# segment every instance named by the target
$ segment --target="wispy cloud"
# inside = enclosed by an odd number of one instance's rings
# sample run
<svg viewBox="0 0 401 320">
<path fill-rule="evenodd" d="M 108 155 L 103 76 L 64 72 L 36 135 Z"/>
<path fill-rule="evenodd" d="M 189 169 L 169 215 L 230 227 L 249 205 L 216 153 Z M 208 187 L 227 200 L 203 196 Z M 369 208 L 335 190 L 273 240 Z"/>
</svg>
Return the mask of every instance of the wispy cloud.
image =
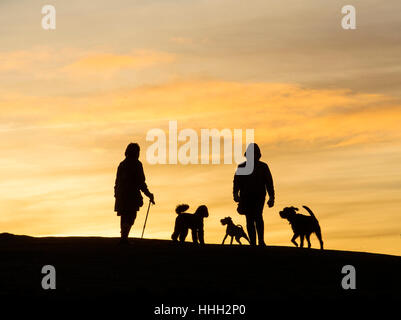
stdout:
<svg viewBox="0 0 401 320">
<path fill-rule="evenodd" d="M 28 81 L 51 79 L 66 80 L 66 76 L 78 80 L 84 76 L 93 76 L 103 78 L 109 78 L 119 72 L 134 70 L 142 70 L 171 63 L 176 60 L 176 55 L 172 53 L 145 49 L 132 50 L 126 53 L 117 53 L 107 49 L 100 50 L 90 49 L 84 49 L 69 47 L 64 47 L 58 49 L 46 46 L 38 46 L 25 50 L 19 50 L 0 52 L 0 71 L 9 78 L 18 76 L 18 80 L 25 79 Z"/>
<path fill-rule="evenodd" d="M 69 126 L 109 124 L 125 121 L 146 121 L 152 114 L 152 124 L 158 125 L 170 119 L 179 121 L 182 126 L 191 127 L 195 129 L 215 127 L 220 128 L 254 128 L 260 142 L 275 144 L 291 143 L 292 146 L 304 147 L 304 145 L 333 147 L 366 143 L 392 141 L 399 136 L 398 121 L 401 115 L 401 104 L 397 99 L 384 95 L 353 92 L 347 89 L 326 90 L 310 89 L 292 84 L 278 83 L 246 83 L 206 80 L 181 80 L 158 85 L 142 86 L 101 93 L 77 96 L 35 97 L 20 95 L 3 96 L 0 102 L 3 130 L 12 130 L 35 126 Z"/>
<path fill-rule="evenodd" d="M 192 44 L 193 42 L 194 41 L 190 38 L 186 37 L 173 37 L 169 39 L 171 40 L 170 41 L 177 44 Z"/>
<path fill-rule="evenodd" d="M 48 65 L 49 62 L 54 61 L 60 61 L 60 54 L 55 54 L 56 50 L 43 46 L 38 46 L 30 48 L 29 50 L 16 50 L 6 51 L 0 52 L 0 71 L 6 72 L 8 71 L 27 72 L 34 69 Z"/>
<path fill-rule="evenodd" d="M 97 53 L 86 56 L 64 67 L 62 71 L 76 75 L 98 74 L 113 73 L 119 71 L 133 69 L 143 69 L 158 65 L 172 62 L 176 58 L 173 54 L 162 52 L 147 50 L 136 50 L 128 54 L 104 53 Z"/>
</svg>

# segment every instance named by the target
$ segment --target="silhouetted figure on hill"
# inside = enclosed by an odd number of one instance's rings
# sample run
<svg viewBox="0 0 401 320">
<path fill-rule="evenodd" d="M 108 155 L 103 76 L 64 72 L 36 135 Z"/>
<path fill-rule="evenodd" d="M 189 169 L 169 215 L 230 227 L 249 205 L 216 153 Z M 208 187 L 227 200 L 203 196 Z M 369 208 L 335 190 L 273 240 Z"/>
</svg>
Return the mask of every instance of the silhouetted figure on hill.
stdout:
<svg viewBox="0 0 401 320">
<path fill-rule="evenodd" d="M 240 240 L 242 237 L 246 239 L 249 243 L 250 241 L 242 226 L 238 224 L 239 225 L 235 225 L 231 217 L 225 217 L 225 218 L 220 220 L 220 221 L 223 226 L 226 225 L 226 234 L 223 239 L 222 243 L 223 245 L 225 241 L 228 236 L 232 237 L 231 238 L 230 246 L 231 245 L 232 245 L 233 241 L 234 237 L 237 241 L 241 246 L 242 244 Z"/>
<path fill-rule="evenodd" d="M 139 160 L 140 148 L 137 143 L 130 143 L 127 147 L 125 153 L 126 158 L 120 163 L 117 172 L 114 190 L 115 202 L 115 209 L 114 209 L 121 218 L 121 243 L 128 243 L 128 236 L 137 215 L 137 211 L 143 206 L 143 199 L 141 193 L 141 191 L 148 197 L 154 205 L 154 195 L 149 191 L 145 181 L 145 177 L 142 164 Z"/>
<path fill-rule="evenodd" d="M 171 237 L 174 242 L 180 241 L 184 243 L 188 232 L 190 228 L 192 232 L 192 239 L 194 244 L 204 244 L 204 224 L 203 220 L 209 216 L 208 209 L 205 205 L 199 206 L 193 214 L 185 211 L 189 209 L 189 205 L 185 204 L 182 204 L 177 206 L 175 211 L 178 215 L 175 222 L 175 226 L 174 231 Z"/>
<path fill-rule="evenodd" d="M 254 160 L 254 167 L 252 173 L 248 175 L 244 175 L 238 174 L 238 170 L 247 166 L 246 162 L 240 164 L 234 177 L 233 186 L 233 191 L 234 201 L 238 203 L 238 213 L 246 215 L 247 230 L 251 245 L 256 245 L 256 232 L 258 236 L 258 242 L 260 246 L 265 246 L 264 237 L 264 230 L 263 211 L 266 195 L 268 192 L 269 198 L 267 203 L 270 208 L 274 206 L 275 195 L 272 176 L 269 169 L 268 165 L 260 160 L 261 156 L 260 149 L 257 144 L 249 144 L 245 153 L 246 161 L 252 161 L 251 154 L 252 148 L 254 153 L 253 162 Z"/>
<path fill-rule="evenodd" d="M 302 249 L 304 242 L 305 237 L 308 243 L 308 248 L 311 248 L 310 235 L 313 233 L 315 233 L 320 243 L 320 247 L 323 251 L 323 243 L 320 225 L 316 217 L 310 208 L 306 206 L 303 206 L 308 212 L 310 216 L 299 214 L 296 212 L 300 209 L 292 206 L 290 207 L 286 207 L 278 213 L 283 219 L 287 219 L 290 223 L 293 230 L 294 234 L 291 240 L 294 245 L 298 247 L 297 241 L 295 241 L 298 236 L 300 237 L 300 246 Z"/>
</svg>

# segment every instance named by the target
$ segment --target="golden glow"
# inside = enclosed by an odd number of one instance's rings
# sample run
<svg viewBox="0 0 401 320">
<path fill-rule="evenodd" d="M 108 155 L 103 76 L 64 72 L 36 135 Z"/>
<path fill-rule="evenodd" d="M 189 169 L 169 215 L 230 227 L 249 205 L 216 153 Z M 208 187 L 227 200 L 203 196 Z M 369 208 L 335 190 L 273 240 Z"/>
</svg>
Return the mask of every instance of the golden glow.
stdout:
<svg viewBox="0 0 401 320">
<path fill-rule="evenodd" d="M 265 208 L 266 242 L 271 245 L 291 245 L 289 224 L 278 216 L 278 211 L 287 205 L 310 206 L 319 218 L 326 248 L 400 254 L 401 156 L 400 140 L 401 98 L 398 91 L 400 65 L 394 39 L 380 38 L 381 56 L 377 54 L 376 45 L 366 40 L 370 30 L 359 29 L 352 34 L 344 33 L 326 18 L 327 28 L 313 29 L 313 22 L 300 20 L 302 8 L 277 6 L 274 14 L 287 20 L 275 20 L 263 1 L 257 1 L 245 11 L 234 6 L 229 20 L 221 3 L 208 2 L 209 9 L 198 3 L 167 7 L 161 4 L 128 7 L 117 17 L 102 11 L 96 14 L 130 27 L 115 30 L 82 20 L 82 38 L 73 22 L 65 20 L 54 33 L 33 29 L 29 20 L 26 35 L 17 28 L 4 38 L 0 58 L 0 176 L 0 232 L 34 235 L 84 235 L 119 236 L 119 222 L 113 211 L 113 189 L 116 170 L 128 142 L 135 141 L 141 144 L 141 156 L 150 190 L 155 194 L 156 204 L 151 210 L 145 236 L 169 240 L 173 228 L 176 203 L 188 202 L 193 210 L 200 204 L 209 205 L 210 217 L 206 219 L 206 242 L 221 243 L 225 230 L 218 220 L 230 215 L 236 223 L 245 224 L 244 218 L 236 213 L 236 206 L 232 199 L 232 180 L 236 165 L 151 165 L 146 162 L 146 149 L 152 143 L 145 140 L 147 131 L 155 127 L 168 131 L 168 120 L 178 120 L 178 130 L 192 128 L 199 133 L 202 128 L 255 129 L 256 142 L 261 146 L 263 160 L 269 164 L 275 184 L 277 198 L 275 208 Z M 139 212 L 132 236 L 140 236 L 146 205 Z M 177 13 L 177 8 L 192 13 L 190 20 Z M 310 32 L 294 34 L 292 26 L 304 28 Z M 332 17 L 329 4 L 321 14 Z M 74 9 L 64 7 L 64 15 L 73 14 Z M 310 33 L 321 39 L 320 44 L 309 38 Z M 168 14 L 177 16 L 167 21 L 160 18 Z M 309 10 L 316 10 L 318 4 L 312 1 Z M 262 40 L 258 35 L 261 30 L 266 30 Z M 10 3 L 4 9 L 17 10 Z M 145 22 L 137 12 L 149 18 Z M 318 242 L 312 237 L 312 244 L 316 247 Z M 97 18 L 94 12 L 85 15 Z M 2 23 L 12 23 L 7 17 Z M 85 37 L 94 41 L 80 41 Z M 14 39 L 21 40 L 22 48 Z M 258 18 L 265 11 L 266 17 Z"/>
</svg>

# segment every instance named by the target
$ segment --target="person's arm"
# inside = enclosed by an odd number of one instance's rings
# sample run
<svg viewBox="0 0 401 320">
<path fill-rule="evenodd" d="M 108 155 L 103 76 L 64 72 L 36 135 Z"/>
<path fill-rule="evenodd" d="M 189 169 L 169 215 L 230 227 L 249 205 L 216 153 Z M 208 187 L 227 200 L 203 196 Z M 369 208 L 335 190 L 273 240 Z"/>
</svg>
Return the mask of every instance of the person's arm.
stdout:
<svg viewBox="0 0 401 320">
<path fill-rule="evenodd" d="M 119 168 L 118 166 L 115 182 L 114 191 L 114 196 L 116 199 L 117 195 L 120 193 L 120 189 L 121 173 L 121 168 L 119 164 Z"/>
<path fill-rule="evenodd" d="M 275 198 L 275 194 L 273 180 L 269 167 L 266 164 L 265 181 L 266 189 L 269 196 L 268 205 L 269 207 L 273 207 L 274 206 Z"/>
<path fill-rule="evenodd" d="M 140 165 L 139 176 L 140 174 L 139 180 L 140 182 L 139 187 L 142 192 L 149 198 L 152 204 L 155 204 L 154 200 L 154 196 L 148 189 L 147 185 L 145 181 L 145 177 L 142 164 L 140 161 Z"/>
<path fill-rule="evenodd" d="M 234 176 L 233 183 L 233 198 L 235 202 L 239 202 L 240 199 L 239 194 L 240 189 L 239 180 L 239 175 L 235 174 Z"/>
</svg>

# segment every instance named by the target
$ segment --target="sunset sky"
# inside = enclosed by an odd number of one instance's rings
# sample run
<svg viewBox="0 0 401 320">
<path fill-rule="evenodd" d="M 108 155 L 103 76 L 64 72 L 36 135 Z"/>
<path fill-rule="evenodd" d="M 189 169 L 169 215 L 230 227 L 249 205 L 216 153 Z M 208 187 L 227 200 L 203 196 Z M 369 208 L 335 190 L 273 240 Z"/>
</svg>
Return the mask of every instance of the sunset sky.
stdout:
<svg viewBox="0 0 401 320">
<path fill-rule="evenodd" d="M 190 128 L 199 133 L 201 129 L 255 129 L 255 141 L 261 146 L 262 160 L 269 164 L 276 188 L 276 205 L 264 210 L 266 244 L 292 246 L 290 225 L 277 214 L 283 207 L 308 205 L 318 217 L 327 249 L 363 251 L 401 255 L 401 2 L 397 0 L 302 1 L 296 0 L 272 1 L 207 0 L 77 1 L 0 0 L 0 231 L 34 236 L 61 235 L 119 236 L 119 221 L 114 212 L 113 186 L 117 167 L 129 142 L 138 142 L 149 188 L 155 195 L 156 204 L 151 209 L 145 236 L 149 238 L 170 239 L 176 215 L 173 208 L 179 203 L 188 203 L 192 209 L 203 203 L 209 207 L 210 217 L 205 220 L 205 242 L 220 243 L 226 231 L 218 220 L 230 215 L 236 223 L 245 225 L 245 219 L 237 213 L 232 197 L 232 182 L 236 164 L 194 165 L 152 165 L 146 162 L 146 150 L 153 143 L 145 140 L 147 132 L 155 127 L 168 131 L 168 120 L 177 120 L 178 130 Z M 355 5 L 357 13 L 357 30 L 341 29 L 341 7 L 347 4 Z M 57 11 L 57 30 L 44 30 L 41 26 L 43 4 L 53 4 Z M 139 214 L 130 236 L 140 237 L 146 211 L 146 204 Z M 312 235 L 312 247 L 318 247 L 318 240 Z"/>
</svg>

